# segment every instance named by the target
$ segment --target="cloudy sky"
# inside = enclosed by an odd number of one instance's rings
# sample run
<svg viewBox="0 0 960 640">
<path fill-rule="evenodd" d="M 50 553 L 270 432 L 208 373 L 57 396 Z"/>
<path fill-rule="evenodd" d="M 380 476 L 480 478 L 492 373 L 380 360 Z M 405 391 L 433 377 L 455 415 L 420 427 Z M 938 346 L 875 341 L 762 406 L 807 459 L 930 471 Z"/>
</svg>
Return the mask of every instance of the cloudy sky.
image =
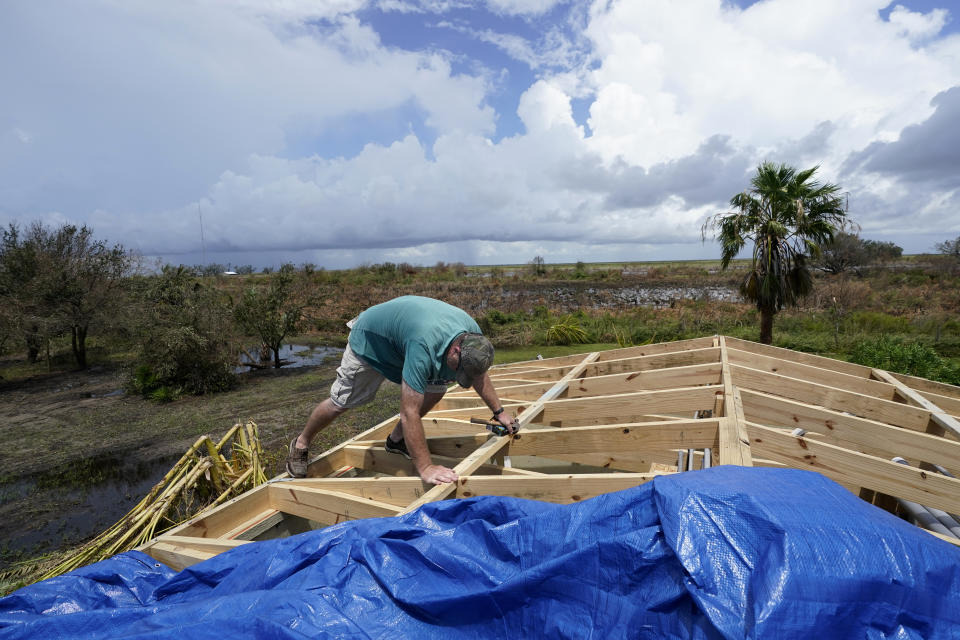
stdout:
<svg viewBox="0 0 960 640">
<path fill-rule="evenodd" d="M 718 245 L 701 242 L 699 229 L 706 216 L 721 211 L 763 159 L 805 167 L 819 164 L 821 179 L 841 184 L 864 237 L 895 241 L 911 253 L 931 250 L 935 242 L 960 235 L 960 12 L 955 0 L 567 0 L 103 0 L 67 1 L 5 0 L 0 12 L 0 223 L 87 223 L 100 236 L 173 263 L 215 262 L 261 266 L 289 261 L 336 268 L 386 261 L 431 265 L 439 260 L 483 264 L 525 262 L 540 254 L 549 262 L 717 257 Z"/>
</svg>

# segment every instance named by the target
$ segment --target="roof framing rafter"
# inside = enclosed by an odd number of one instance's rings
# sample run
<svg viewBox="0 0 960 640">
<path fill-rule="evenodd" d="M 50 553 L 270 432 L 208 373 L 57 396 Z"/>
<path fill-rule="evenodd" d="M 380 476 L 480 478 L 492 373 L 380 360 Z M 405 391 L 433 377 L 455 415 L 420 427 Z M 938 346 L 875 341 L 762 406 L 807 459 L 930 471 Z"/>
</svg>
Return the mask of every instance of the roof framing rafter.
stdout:
<svg viewBox="0 0 960 640">
<path fill-rule="evenodd" d="M 308 479 L 280 477 L 163 534 L 141 547 L 144 552 L 179 569 L 251 540 L 284 535 L 354 519 L 401 515 L 436 500 L 498 495 L 568 503 L 642 484 L 661 474 L 681 472 L 707 463 L 791 467 L 818 471 L 886 509 L 897 510 L 897 498 L 960 514 L 960 480 L 936 472 L 936 465 L 956 476 L 960 471 L 960 388 L 724 336 L 716 336 L 501 365 L 491 369 L 491 378 L 506 406 L 518 415 L 522 429 L 516 436 L 497 437 L 470 422 L 470 417 L 486 417 L 488 411 L 473 390 L 452 390 L 423 421 L 433 460 L 455 469 L 461 478 L 455 483 L 431 487 L 421 482 L 410 460 L 385 452 L 381 443 L 399 420 L 396 415 L 311 460 Z M 896 455 L 908 459 L 908 466 L 890 461 Z"/>
</svg>

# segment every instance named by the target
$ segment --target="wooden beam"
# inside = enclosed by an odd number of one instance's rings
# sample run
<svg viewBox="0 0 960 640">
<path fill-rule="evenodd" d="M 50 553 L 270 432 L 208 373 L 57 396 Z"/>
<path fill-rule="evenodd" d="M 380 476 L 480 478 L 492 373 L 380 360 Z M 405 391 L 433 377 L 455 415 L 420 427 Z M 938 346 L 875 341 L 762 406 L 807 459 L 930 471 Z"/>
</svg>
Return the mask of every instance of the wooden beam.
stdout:
<svg viewBox="0 0 960 640">
<path fill-rule="evenodd" d="M 598 362 L 628 358 L 686 351 L 705 348 L 713 346 L 712 336 L 697 338 L 629 347 L 600 352 Z"/>
<path fill-rule="evenodd" d="M 392 504 L 358 497 L 348 494 L 312 487 L 297 486 L 286 483 L 276 483 L 271 485 L 269 494 L 272 507 L 281 512 L 297 516 L 328 526 L 349 520 L 393 516 L 400 512 L 401 508 Z"/>
<path fill-rule="evenodd" d="M 185 523 L 177 526 L 170 530 L 166 535 L 174 535 L 205 538 L 219 538 L 232 531 L 236 528 L 238 523 L 248 520 L 252 515 L 259 514 L 270 509 L 266 485 L 261 485 L 208 511 L 203 512 Z"/>
<path fill-rule="evenodd" d="M 901 396 L 913 405 L 918 406 L 929 412 L 931 420 L 945 432 L 956 438 L 960 438 L 960 421 L 948 414 L 939 407 L 918 392 L 910 388 L 904 383 L 887 372 L 879 369 L 873 369 L 873 376 L 888 382 L 893 385 Z"/>
<path fill-rule="evenodd" d="M 275 483 L 286 487 L 323 489 L 343 494 L 349 494 L 359 498 L 392 505 L 402 507 L 417 499 L 430 488 L 418 477 L 384 477 L 304 479 L 298 479 Z"/>
<path fill-rule="evenodd" d="M 485 495 L 507 496 L 565 504 L 577 502 L 599 495 L 630 488 L 644 484 L 662 473 L 629 474 L 602 473 L 558 476 L 554 475 L 538 478 L 534 477 L 526 478 L 462 477 L 456 484 L 456 498 L 466 498 Z"/>
<path fill-rule="evenodd" d="M 925 394 L 934 394 L 942 396 L 946 396 L 954 400 L 960 401 L 960 387 L 950 384 L 894 372 L 888 372 L 892 376 L 908 386 Z"/>
<path fill-rule="evenodd" d="M 710 346 L 702 348 L 673 352 L 656 353 L 648 355 L 598 362 L 585 370 L 586 378 L 621 373 L 629 373 L 682 366 L 712 363 L 720 361 L 720 350 Z"/>
<path fill-rule="evenodd" d="M 804 364 L 864 378 L 870 378 L 871 372 L 869 367 L 825 357 L 762 344 L 728 336 L 724 336 L 727 347 L 758 354 L 770 356 L 784 360 Z"/>
<path fill-rule="evenodd" d="M 282 522 L 283 518 L 283 514 L 275 509 L 269 507 L 258 512 L 254 512 L 250 514 L 249 518 L 238 522 L 234 528 L 217 537 L 221 539 L 252 541 L 256 539 L 264 533 Z"/>
<path fill-rule="evenodd" d="M 345 455 L 354 467 L 372 473 L 379 473 L 391 476 L 417 478 L 418 475 L 412 461 L 401 455 L 390 453 L 385 450 L 381 442 L 361 444 L 351 441 L 350 445 L 344 449 Z M 512 470 L 497 465 L 482 463 L 470 471 L 479 474 L 513 475 Z M 434 463 L 453 468 L 461 464 L 463 459 L 471 453 L 466 451 L 462 457 L 451 457 L 438 454 L 431 454 Z"/>
<path fill-rule="evenodd" d="M 748 422 L 747 427 L 755 455 L 767 457 L 796 468 L 816 471 L 842 484 L 854 487 L 861 487 L 885 493 L 949 512 L 960 512 L 960 480 L 856 452 L 823 442 L 791 435 L 779 430 Z"/>
<path fill-rule="evenodd" d="M 866 418 L 918 431 L 925 431 L 930 421 L 930 412 L 924 409 L 855 393 L 840 389 L 741 366 L 731 365 L 731 370 L 735 384 L 740 387 L 822 406 L 829 409 L 843 411 Z"/>
<path fill-rule="evenodd" d="M 793 400 L 785 399 L 754 391 L 742 390 L 745 417 L 752 422 L 769 426 L 790 429 L 801 428 L 809 432 L 808 436 L 839 446 L 886 459 L 899 456 L 916 463 L 922 462 L 937 463 L 960 475 L 960 443 L 925 433 L 900 428 Z"/>
<path fill-rule="evenodd" d="M 158 539 L 143 551 L 156 560 L 163 563 L 176 571 L 181 571 L 186 568 L 215 556 L 217 553 L 184 547 Z"/>
<path fill-rule="evenodd" d="M 702 364 L 713 362 L 719 362 L 719 348 L 708 347 L 674 352 L 670 351 L 645 355 L 637 355 L 625 358 L 599 361 L 583 370 L 586 378 L 621 373 L 628 373 L 679 366 Z M 542 381 L 558 380 L 568 374 L 573 367 L 571 364 L 535 372 L 524 374 L 524 378 Z M 495 381 L 503 376 L 491 376 Z"/>
<path fill-rule="evenodd" d="M 895 389 L 893 385 L 875 380 L 852 375 L 807 364 L 798 363 L 770 356 L 752 353 L 735 349 L 728 349 L 727 353 L 731 364 L 740 365 L 750 368 L 838 388 L 895 402 Z"/>
<path fill-rule="evenodd" d="M 144 553 L 178 571 L 228 550 L 250 543 L 246 541 L 228 540 L 213 540 L 204 538 L 164 535 L 159 537 L 141 549 Z"/>
<path fill-rule="evenodd" d="M 628 373 L 619 373 L 581 379 L 570 385 L 561 398 L 583 397 L 589 397 L 645 390 L 653 390 L 709 384 L 719 384 L 721 373 L 720 363 L 712 362 L 704 364 L 700 364 Z M 531 384 L 508 386 L 497 389 L 501 399 L 507 394 L 514 400 L 536 400 L 553 385 L 549 381 Z"/>
<path fill-rule="evenodd" d="M 686 422 L 665 422 L 528 430 L 518 434 L 510 441 L 507 451 L 508 455 L 537 455 L 552 457 L 556 454 L 578 454 L 632 452 L 686 448 L 698 448 L 713 447 L 718 437 L 718 420 L 691 420 Z"/>
<path fill-rule="evenodd" d="M 723 400 L 721 405 L 725 419 L 720 423 L 719 438 L 718 464 L 728 464 L 744 466 L 753 466 L 752 455 L 746 428 L 742 402 L 739 388 L 733 384 L 729 358 L 729 354 L 732 350 L 726 344 L 725 337 L 721 336 L 718 340 L 721 350 L 722 381 L 723 387 Z"/>
<path fill-rule="evenodd" d="M 469 418 L 451 419 L 435 417 L 428 415 L 422 419 L 423 426 L 427 437 L 453 435 L 470 435 L 475 434 L 483 430 L 483 426 L 470 423 Z M 483 412 L 477 414 L 487 417 L 488 408 L 484 408 Z"/>
<path fill-rule="evenodd" d="M 635 422 L 634 418 L 653 413 L 667 413 L 682 412 L 691 417 L 697 409 L 713 409 L 715 392 L 723 388 L 719 384 L 695 387 L 619 394 L 593 398 L 579 398 L 555 400 L 543 403 L 543 415 L 536 419 L 537 423 L 555 426 L 564 426 L 576 420 L 586 420 L 593 424 L 616 422 Z"/>
</svg>

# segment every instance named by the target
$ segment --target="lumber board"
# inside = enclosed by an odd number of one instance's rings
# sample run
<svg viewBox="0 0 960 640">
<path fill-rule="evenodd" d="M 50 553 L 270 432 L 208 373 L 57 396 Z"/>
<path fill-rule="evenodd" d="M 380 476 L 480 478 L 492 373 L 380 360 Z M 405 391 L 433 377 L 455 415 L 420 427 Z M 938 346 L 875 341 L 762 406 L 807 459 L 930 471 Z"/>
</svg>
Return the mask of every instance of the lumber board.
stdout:
<svg viewBox="0 0 960 640">
<path fill-rule="evenodd" d="M 721 349 L 721 358 L 723 393 L 723 398 L 720 404 L 725 419 L 720 423 L 717 464 L 730 464 L 744 466 L 752 466 L 752 454 L 746 429 L 742 401 L 739 388 L 734 385 L 730 365 L 729 355 L 731 350 L 726 343 L 725 337 L 719 337 L 718 341 Z"/>
<path fill-rule="evenodd" d="M 896 387 L 897 392 L 909 402 L 914 405 L 921 407 L 930 413 L 930 419 L 944 431 L 956 438 L 960 438 L 960 421 L 948 414 L 939 407 L 925 397 L 885 371 L 878 369 L 873 369 L 873 375 L 878 378 L 889 382 Z"/>
<path fill-rule="evenodd" d="M 183 524 L 179 525 L 168 531 L 166 535 L 175 535 L 206 538 L 218 538 L 235 529 L 238 523 L 247 520 L 251 514 L 258 514 L 270 508 L 266 485 L 261 485 L 208 511 L 203 512 Z"/>
<path fill-rule="evenodd" d="M 654 390 L 720 383 L 721 368 L 720 363 L 711 363 L 682 366 L 627 373 L 619 373 L 580 379 L 570 385 L 562 397 L 590 397 L 644 390 Z M 497 390 L 502 399 L 506 393 L 515 401 L 537 399 L 550 388 L 551 382 L 540 382 L 531 384 L 508 386 Z"/>
<path fill-rule="evenodd" d="M 713 447 L 718 437 L 718 420 L 692 420 L 685 422 L 646 423 L 530 430 L 517 434 L 509 443 L 506 451 L 507 455 L 538 455 L 552 457 L 556 454 L 586 454 L 597 453 L 612 454 L 625 451 L 640 451 Z"/>
<path fill-rule="evenodd" d="M 390 453 L 385 450 L 381 442 L 363 444 L 352 441 L 350 445 L 344 449 L 345 454 L 354 467 L 372 473 L 381 473 L 389 476 L 406 477 L 419 477 L 412 461 L 401 455 Z M 487 463 L 481 463 L 470 471 L 477 474 L 510 475 L 514 474 L 511 469 Z M 451 457 L 438 454 L 431 454 L 434 463 L 453 468 L 462 462 L 471 452 L 467 452 L 463 457 Z"/>
<path fill-rule="evenodd" d="M 667 352 L 599 362 L 586 368 L 585 373 L 587 378 L 620 373 L 629 373 L 683 366 L 720 362 L 720 348 L 708 347 L 675 352 Z"/>
<path fill-rule="evenodd" d="M 283 487 L 291 486 L 297 488 L 314 488 L 323 489 L 395 506 L 402 507 L 417 499 L 430 488 L 418 477 L 380 477 L 346 478 L 300 479 L 287 480 L 282 483 Z"/>
<path fill-rule="evenodd" d="M 555 460 L 559 463 L 574 463 L 605 470 L 635 473 L 645 473 L 651 471 L 651 466 L 656 464 L 663 465 L 676 464 L 677 458 L 677 451 L 666 450 L 653 450 L 645 452 L 586 453 L 550 454 L 549 460 Z M 547 456 L 539 456 L 543 459 Z"/>
<path fill-rule="evenodd" d="M 268 508 L 256 513 L 252 514 L 250 518 L 240 522 L 232 529 L 219 536 L 220 539 L 254 540 L 262 534 L 277 525 L 283 521 L 284 514 L 272 508 Z"/>
<path fill-rule="evenodd" d="M 181 571 L 188 567 L 208 559 L 218 554 L 219 552 L 200 550 L 169 543 L 159 539 L 143 550 L 148 555 L 176 571 Z"/>
<path fill-rule="evenodd" d="M 459 409 L 447 409 L 441 410 L 433 409 L 424 418 L 424 425 L 429 420 L 463 420 L 468 422 L 470 418 L 478 416 L 478 410 L 475 408 L 461 408 Z M 516 415 L 521 414 L 531 403 L 511 403 L 503 402 L 502 405 L 505 410 Z M 489 409 L 485 409 L 484 412 L 489 411 Z M 482 411 L 479 415 L 483 415 Z"/>
<path fill-rule="evenodd" d="M 595 420 L 597 424 L 613 421 L 618 422 L 634 422 L 633 417 L 656 413 L 684 412 L 690 417 L 696 409 L 713 409 L 715 392 L 723 387 L 719 385 L 707 385 L 703 386 L 663 390 L 645 391 L 604 396 L 597 398 L 580 398 L 553 400 L 543 403 L 543 413 L 535 422 L 555 426 L 562 426 L 572 420 L 586 419 Z"/>
<path fill-rule="evenodd" d="M 453 435 L 472 435 L 484 430 L 483 426 L 470 423 L 469 418 L 453 419 L 434 417 L 429 415 L 421 420 L 427 437 Z M 485 407 L 483 411 L 477 414 L 479 416 L 488 417 L 489 410 Z M 385 439 L 386 434 L 380 440 Z"/>
<path fill-rule="evenodd" d="M 707 347 L 675 352 L 671 351 L 646 355 L 637 355 L 625 358 L 606 360 L 591 365 L 583 370 L 586 378 L 621 373 L 628 373 L 680 366 L 719 362 L 719 348 Z M 549 381 L 561 379 L 573 369 L 574 365 L 565 365 L 526 374 L 526 378 L 539 381 Z M 494 381 L 502 379 L 502 376 L 490 376 Z"/>
<path fill-rule="evenodd" d="M 842 448 L 828 443 L 790 435 L 779 430 L 749 422 L 747 426 L 753 448 L 757 455 L 770 458 L 795 468 L 816 471 L 844 485 L 865 488 L 895 496 L 949 512 L 960 512 L 960 480 Z"/>
<path fill-rule="evenodd" d="M 947 413 L 955 417 L 960 417 L 960 400 L 947 396 L 915 389 L 925 398 L 942 409 Z"/>
<path fill-rule="evenodd" d="M 180 536 L 166 534 L 158 537 L 139 549 L 151 557 L 165 564 L 175 570 L 180 571 L 192 565 L 210 558 L 220 553 L 249 543 L 248 541 L 234 540 L 226 540 Z"/>
<path fill-rule="evenodd" d="M 513 478 L 507 479 L 501 478 L 472 476 L 460 478 L 456 484 L 456 497 L 465 498 L 487 495 L 508 496 L 564 504 L 578 502 L 599 495 L 643 485 L 662 473 L 634 473 L 626 474 L 604 473 L 602 474 L 573 474 L 561 476 L 553 475 L 545 477 Z"/>
<path fill-rule="evenodd" d="M 908 386 L 925 394 L 934 394 L 948 397 L 954 400 L 960 401 L 960 387 L 946 383 L 895 372 L 888 372 L 895 378 L 899 380 Z"/>
<path fill-rule="evenodd" d="M 807 364 L 793 362 L 769 356 L 728 348 L 727 353 L 730 363 L 828 386 L 835 387 L 891 401 L 896 401 L 895 387 L 891 383 L 851 375 Z"/>
<path fill-rule="evenodd" d="M 749 421 L 767 426 L 791 429 L 801 428 L 809 432 L 807 437 L 816 437 L 828 443 L 886 459 L 899 456 L 916 463 L 923 462 L 940 464 L 960 476 L 960 443 L 925 433 L 900 428 L 793 400 L 785 399 L 754 391 L 742 390 L 745 415 Z"/>
<path fill-rule="evenodd" d="M 348 494 L 320 488 L 297 486 L 285 483 L 271 484 L 269 495 L 272 507 L 281 512 L 301 517 L 326 526 L 349 520 L 393 516 L 400 512 L 401 507 L 387 503 L 358 497 Z"/>
<path fill-rule="evenodd" d="M 432 456 L 443 456 L 450 459 L 457 460 L 461 459 L 488 440 L 492 436 L 488 430 L 467 435 L 453 435 L 435 436 L 431 435 L 427 437 L 428 448 Z M 354 441 L 353 447 L 368 447 L 372 449 L 382 449 L 383 443 L 378 441 L 373 442 L 367 441 Z"/>
<path fill-rule="evenodd" d="M 813 366 L 868 379 L 871 375 L 871 368 L 865 366 L 816 355 L 791 350 L 770 345 L 766 345 L 729 336 L 724 336 L 727 347 L 758 354 L 770 356 L 784 360 Z"/>
<path fill-rule="evenodd" d="M 851 392 L 841 389 L 736 365 L 731 365 L 731 371 L 735 384 L 740 387 L 814 404 L 818 404 L 829 409 L 843 411 L 866 418 L 918 431 L 925 431 L 930 421 L 930 412 L 921 408 Z"/>
<path fill-rule="evenodd" d="M 674 353 L 714 346 L 712 336 L 691 339 L 620 348 L 601 352 L 598 358 L 599 362 L 640 356 L 657 355 L 667 353 Z"/>
</svg>

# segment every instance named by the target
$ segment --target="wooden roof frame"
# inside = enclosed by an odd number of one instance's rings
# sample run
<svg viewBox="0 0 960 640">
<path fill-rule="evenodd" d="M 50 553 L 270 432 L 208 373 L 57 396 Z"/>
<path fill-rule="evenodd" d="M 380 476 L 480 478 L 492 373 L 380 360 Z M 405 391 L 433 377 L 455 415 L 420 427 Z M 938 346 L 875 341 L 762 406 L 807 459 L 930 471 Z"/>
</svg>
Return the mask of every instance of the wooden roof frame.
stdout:
<svg viewBox="0 0 960 640">
<path fill-rule="evenodd" d="M 680 452 L 694 452 L 695 468 L 705 463 L 798 468 L 817 471 L 881 507 L 895 512 L 897 498 L 960 514 L 960 480 L 937 472 L 934 464 L 960 476 L 960 387 L 724 336 L 717 336 L 515 363 L 491 368 L 491 377 L 505 406 L 517 414 L 523 428 L 516 437 L 498 437 L 468 421 L 472 417 L 487 417 L 488 410 L 473 390 L 451 390 L 423 421 L 433 460 L 457 470 L 459 482 L 436 486 L 424 485 L 407 459 L 384 451 L 383 441 L 399 419 L 396 415 L 310 460 L 308 479 L 279 477 L 185 523 L 143 545 L 140 549 L 177 570 L 264 536 L 272 536 L 283 519 L 295 515 L 317 528 L 353 519 L 401 515 L 435 500 L 495 495 L 568 503 L 642 484 L 661 474 L 680 472 Z M 907 466 L 891 461 L 895 455 L 907 459 Z"/>
</svg>

